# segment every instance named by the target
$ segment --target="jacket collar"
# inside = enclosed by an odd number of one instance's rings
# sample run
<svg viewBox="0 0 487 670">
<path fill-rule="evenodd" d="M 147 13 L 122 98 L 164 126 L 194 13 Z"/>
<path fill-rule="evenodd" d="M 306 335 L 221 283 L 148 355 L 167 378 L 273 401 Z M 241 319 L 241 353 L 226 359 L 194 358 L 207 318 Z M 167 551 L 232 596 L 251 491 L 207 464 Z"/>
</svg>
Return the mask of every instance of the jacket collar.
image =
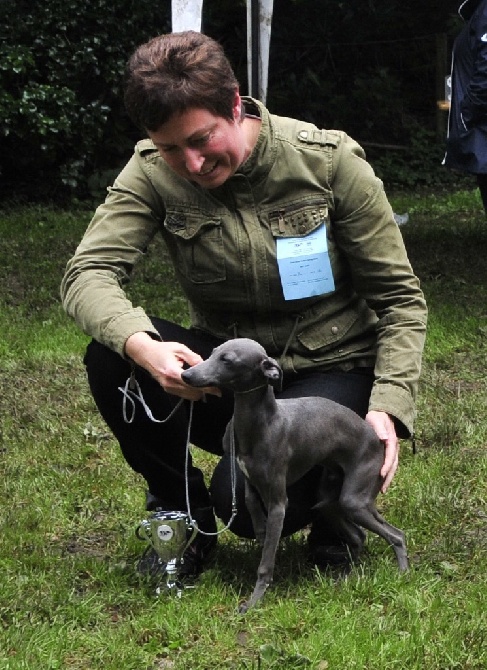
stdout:
<svg viewBox="0 0 487 670">
<path fill-rule="evenodd" d="M 458 9 L 458 13 L 463 20 L 468 21 L 471 17 L 475 11 L 478 5 L 480 4 L 481 0 L 464 0 Z"/>
<path fill-rule="evenodd" d="M 276 152 L 275 131 L 271 116 L 266 108 L 260 101 L 246 96 L 242 96 L 243 103 L 247 114 L 261 117 L 261 128 L 255 146 L 247 160 L 239 167 L 236 174 L 242 174 L 252 182 L 259 181 L 268 174 L 275 160 Z"/>
</svg>

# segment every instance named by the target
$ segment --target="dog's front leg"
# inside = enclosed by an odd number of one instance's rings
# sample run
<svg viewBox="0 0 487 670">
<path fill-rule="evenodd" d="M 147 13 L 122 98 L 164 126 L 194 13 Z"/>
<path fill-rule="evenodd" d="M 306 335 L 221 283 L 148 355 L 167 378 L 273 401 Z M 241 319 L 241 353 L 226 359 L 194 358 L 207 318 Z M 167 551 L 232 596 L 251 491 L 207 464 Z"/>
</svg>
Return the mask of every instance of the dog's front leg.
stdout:
<svg viewBox="0 0 487 670">
<path fill-rule="evenodd" d="M 262 505 L 260 497 L 256 489 L 252 485 L 248 478 L 245 478 L 245 497 L 246 505 L 251 517 L 256 539 L 263 548 L 265 542 L 267 518 Z"/>
<path fill-rule="evenodd" d="M 276 554 L 282 530 L 286 508 L 286 501 L 283 503 L 273 504 L 268 511 L 267 517 L 265 539 L 260 564 L 257 573 L 257 581 L 250 599 L 242 604 L 239 609 L 239 613 L 244 613 L 259 601 L 272 581 L 275 563 Z"/>
</svg>

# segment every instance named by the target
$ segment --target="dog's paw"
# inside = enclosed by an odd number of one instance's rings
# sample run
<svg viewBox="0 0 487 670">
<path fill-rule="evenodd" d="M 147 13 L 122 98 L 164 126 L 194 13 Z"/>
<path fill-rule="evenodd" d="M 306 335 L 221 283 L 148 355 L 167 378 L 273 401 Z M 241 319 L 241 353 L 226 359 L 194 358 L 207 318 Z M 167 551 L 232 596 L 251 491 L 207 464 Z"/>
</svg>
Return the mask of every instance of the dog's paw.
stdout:
<svg viewBox="0 0 487 670">
<path fill-rule="evenodd" d="M 249 601 L 245 601 L 239 605 L 238 609 L 238 613 L 241 614 L 246 614 L 246 613 L 250 607 L 250 603 Z"/>
</svg>

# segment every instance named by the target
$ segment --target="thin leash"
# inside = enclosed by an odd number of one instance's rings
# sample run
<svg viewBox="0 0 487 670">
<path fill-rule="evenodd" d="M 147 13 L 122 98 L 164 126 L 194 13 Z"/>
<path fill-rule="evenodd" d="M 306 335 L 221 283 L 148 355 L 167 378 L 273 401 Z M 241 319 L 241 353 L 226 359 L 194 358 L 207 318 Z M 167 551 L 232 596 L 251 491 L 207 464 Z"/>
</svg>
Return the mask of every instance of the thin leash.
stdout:
<svg viewBox="0 0 487 670">
<path fill-rule="evenodd" d="M 232 496 L 232 513 L 229 521 L 225 527 L 215 532 L 208 532 L 200 529 L 192 516 L 189 495 L 189 476 L 190 436 L 194 401 L 190 401 L 190 405 L 188 427 L 186 446 L 185 473 L 186 502 L 190 523 L 202 534 L 206 536 L 217 536 L 228 530 L 233 522 L 237 514 L 236 483 L 237 476 L 236 471 L 235 437 L 233 427 L 233 417 L 231 421 L 230 446 L 230 461 L 231 465 L 230 476 Z"/>
<path fill-rule="evenodd" d="M 233 426 L 233 417 L 231 421 L 230 444 L 230 479 L 232 495 L 232 513 L 229 521 L 223 528 L 215 532 L 202 531 L 192 516 L 189 493 L 189 471 L 190 449 L 190 438 L 192 423 L 194 401 L 190 400 L 190 404 L 185 456 L 185 489 L 187 512 L 190 522 L 200 534 L 207 536 L 218 536 L 229 529 L 237 514 L 237 497 L 236 493 L 237 481 L 235 438 Z M 180 399 L 167 417 L 163 419 L 155 418 L 144 398 L 141 388 L 132 371 L 123 387 L 117 389 L 123 394 L 122 409 L 123 418 L 125 423 L 131 424 L 135 417 L 136 401 L 140 402 L 148 418 L 153 422 L 161 424 L 169 421 L 185 400 Z M 160 461 L 154 454 L 154 459 Z M 127 406 L 130 405 L 130 414 Z"/>
</svg>

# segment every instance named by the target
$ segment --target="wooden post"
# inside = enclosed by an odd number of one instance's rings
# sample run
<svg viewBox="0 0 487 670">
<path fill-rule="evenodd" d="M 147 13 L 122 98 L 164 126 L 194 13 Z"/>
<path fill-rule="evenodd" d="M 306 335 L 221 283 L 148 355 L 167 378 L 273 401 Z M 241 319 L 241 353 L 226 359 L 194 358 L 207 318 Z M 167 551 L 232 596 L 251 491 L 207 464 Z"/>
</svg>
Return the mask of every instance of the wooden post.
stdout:
<svg viewBox="0 0 487 670">
<path fill-rule="evenodd" d="M 259 0 L 248 0 L 248 4 L 250 13 L 249 29 L 251 60 L 250 65 L 249 90 L 250 96 L 259 99 L 261 90 L 260 73 L 260 63 L 261 55 L 260 44 L 261 40 L 260 29 L 260 4 Z"/>
<path fill-rule="evenodd" d="M 172 32 L 178 32 L 190 30 L 201 32 L 202 10 L 203 0 L 172 0 L 171 5 Z"/>
<path fill-rule="evenodd" d="M 265 105 L 267 93 L 269 54 L 273 8 L 273 0 L 247 0 L 247 45 L 248 67 L 248 87 L 249 95 L 261 100 Z"/>
</svg>

